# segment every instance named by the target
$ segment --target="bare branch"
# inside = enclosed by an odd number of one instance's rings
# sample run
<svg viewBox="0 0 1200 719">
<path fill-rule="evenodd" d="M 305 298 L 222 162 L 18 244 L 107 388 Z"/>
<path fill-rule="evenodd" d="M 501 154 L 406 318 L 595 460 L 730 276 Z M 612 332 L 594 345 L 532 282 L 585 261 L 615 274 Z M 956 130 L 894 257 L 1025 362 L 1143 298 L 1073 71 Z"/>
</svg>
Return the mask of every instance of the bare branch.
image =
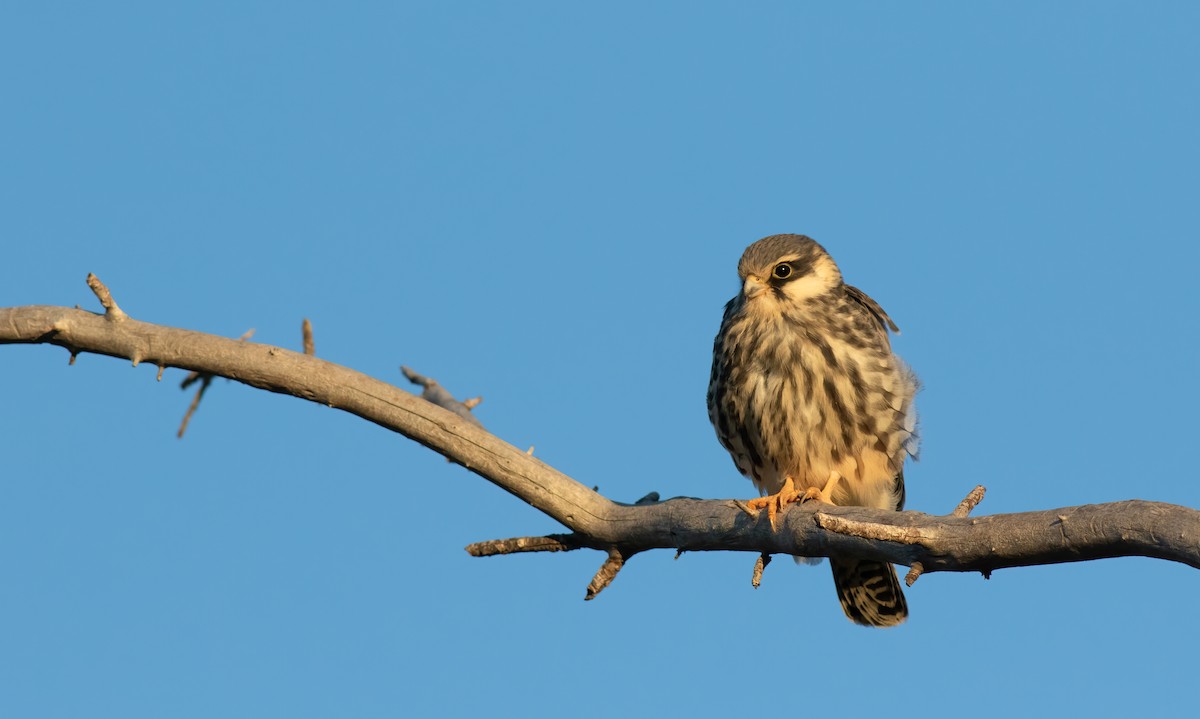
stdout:
<svg viewBox="0 0 1200 719">
<path fill-rule="evenodd" d="M 195 382 L 200 381 L 201 385 L 194 397 L 177 431 L 177 438 L 182 439 L 184 435 L 192 417 L 198 408 L 205 393 L 211 384 L 214 376 L 213 374 L 194 371 L 189 373 L 181 383 L 181 389 L 186 389 Z M 250 328 L 239 337 L 239 342 L 248 340 L 255 334 L 255 328 Z M 161 380 L 165 365 L 159 363 L 158 368 L 157 380 Z"/>
<path fill-rule="evenodd" d="M 291 395 L 350 412 L 421 443 L 501 487 L 571 529 L 570 543 L 605 550 L 611 555 L 594 581 L 592 596 L 609 583 L 626 560 L 638 552 L 664 547 L 680 551 L 735 551 L 802 556 L 857 556 L 913 567 L 919 563 L 923 574 L 945 571 L 975 571 L 987 574 L 996 569 L 1124 556 L 1144 556 L 1170 560 L 1200 568 L 1200 512 L 1180 506 L 1138 500 L 980 517 L 942 516 L 820 504 L 790 505 L 776 517 L 780 531 L 772 531 L 767 518 L 744 510 L 734 501 L 678 498 L 638 505 L 616 503 L 483 430 L 467 411 L 454 412 L 388 384 L 318 358 L 270 346 L 234 340 L 127 319 L 117 323 L 102 315 L 61 307 L 33 306 L 0 309 L 0 343 L 50 343 L 75 353 L 90 352 L 230 378 L 253 387 Z M 493 549 L 511 549 L 514 545 L 490 544 Z M 550 551 L 552 541 L 534 545 Z"/>
</svg>

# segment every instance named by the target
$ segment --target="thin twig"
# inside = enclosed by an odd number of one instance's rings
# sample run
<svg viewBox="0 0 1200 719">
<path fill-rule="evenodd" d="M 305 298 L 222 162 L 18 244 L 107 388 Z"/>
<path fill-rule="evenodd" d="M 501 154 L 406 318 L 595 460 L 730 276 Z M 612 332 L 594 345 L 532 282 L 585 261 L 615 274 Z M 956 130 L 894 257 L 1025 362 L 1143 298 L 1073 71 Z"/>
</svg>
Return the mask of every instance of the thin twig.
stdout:
<svg viewBox="0 0 1200 719">
<path fill-rule="evenodd" d="M 772 560 L 772 556 L 766 553 L 760 554 L 755 563 L 752 578 L 752 587 L 756 589 L 760 586 L 763 573 L 766 567 Z"/>
<path fill-rule="evenodd" d="M 591 601 L 602 591 L 611 584 L 625 563 L 626 557 L 618 550 L 613 548 L 608 550 L 608 557 L 591 581 L 588 586 L 585 600 Z"/>
<path fill-rule="evenodd" d="M 214 376 L 210 374 L 198 375 L 197 376 L 201 383 L 185 415 L 177 432 L 177 438 L 182 439 L 189 424 L 191 418 L 197 409 L 205 392 L 211 384 Z M 190 376 L 185 381 L 185 386 L 195 379 Z"/>
<path fill-rule="evenodd" d="M 737 499 L 732 499 L 731 502 L 746 514 L 751 517 L 757 519 L 760 514 L 759 510 L 756 510 L 750 507 L 745 501 Z"/>
<path fill-rule="evenodd" d="M 950 515 L 954 517 L 966 517 L 983 500 L 986 490 L 983 485 L 977 485 L 957 506 Z"/>
<path fill-rule="evenodd" d="M 401 371 L 409 381 L 423 388 L 421 396 L 425 400 L 452 412 L 482 429 L 482 423 L 470 412 L 471 408 L 483 400 L 479 398 L 471 404 L 459 401 L 433 378 L 422 375 L 405 366 L 401 366 Z"/>
<path fill-rule="evenodd" d="M 95 274 L 89 273 L 86 280 L 88 285 L 96 296 L 105 310 L 105 317 L 111 321 L 123 321 L 129 317 L 124 311 L 122 311 L 113 298 L 110 291 L 99 279 Z"/>
<path fill-rule="evenodd" d="M 315 348 L 312 325 L 308 318 L 304 318 L 302 324 L 302 331 L 303 351 L 305 355 L 315 356 Z"/>
<path fill-rule="evenodd" d="M 491 540 L 470 544 L 465 549 L 471 556 L 478 557 L 496 556 L 517 553 L 571 551 L 589 546 L 580 535 L 573 534 L 558 534 L 536 537 L 522 537 Z"/>
<path fill-rule="evenodd" d="M 910 568 L 905 578 L 906 586 L 910 587 L 914 584 L 924 571 L 923 565 L 918 561 L 914 561 L 910 566 Z"/>
</svg>

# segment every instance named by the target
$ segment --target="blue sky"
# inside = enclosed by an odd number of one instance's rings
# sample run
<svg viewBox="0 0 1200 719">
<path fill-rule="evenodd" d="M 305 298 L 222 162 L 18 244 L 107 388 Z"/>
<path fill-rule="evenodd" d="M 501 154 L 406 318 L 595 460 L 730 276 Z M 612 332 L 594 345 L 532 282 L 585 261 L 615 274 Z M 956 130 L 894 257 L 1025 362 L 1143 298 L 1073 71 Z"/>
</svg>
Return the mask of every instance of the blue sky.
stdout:
<svg viewBox="0 0 1200 719">
<path fill-rule="evenodd" d="M 44 4 L 0 10 L 0 238 L 0 304 L 96 305 L 83 279 L 95 271 L 130 315 L 143 320 L 299 348 L 301 317 L 313 319 L 319 356 L 399 384 L 401 363 L 436 377 L 459 396 L 484 395 L 476 414 L 494 433 L 620 501 L 646 494 L 744 498 L 752 492 L 715 441 L 703 407 L 712 340 L 744 246 L 769 233 L 813 235 L 903 328 L 894 345 L 922 377 L 923 460 L 908 470 L 909 507 L 942 514 L 978 482 L 990 488 L 981 512 L 1017 511 L 1140 497 L 1200 507 L 1194 472 L 1197 345 L 1195 279 L 1200 176 L 1200 11 L 1191 3 L 757 3 L 751 12 L 728 4 L 358 3 L 342 7 L 296 3 Z M 472 559 L 461 548 L 480 539 L 557 531 L 551 520 L 426 450 L 344 413 L 217 381 L 181 442 L 173 434 L 191 396 L 177 389 L 183 375 L 86 355 L 69 369 L 61 348 L 0 346 L 0 568 L 0 715 L 55 717 L 638 715 L 658 709 L 698 717 L 757 711 L 829 712 L 856 706 L 1006 716 L 1034 702 L 1042 713 L 1122 714 L 1192 701 L 1198 573 L 1187 567 L 1140 558 L 972 575 L 929 574 L 908 592 L 912 620 L 898 631 L 865 631 L 843 620 L 827 569 L 771 565 L 759 590 L 749 588 L 752 555 L 640 554 L 596 602 L 581 601 L 599 553 Z"/>
</svg>

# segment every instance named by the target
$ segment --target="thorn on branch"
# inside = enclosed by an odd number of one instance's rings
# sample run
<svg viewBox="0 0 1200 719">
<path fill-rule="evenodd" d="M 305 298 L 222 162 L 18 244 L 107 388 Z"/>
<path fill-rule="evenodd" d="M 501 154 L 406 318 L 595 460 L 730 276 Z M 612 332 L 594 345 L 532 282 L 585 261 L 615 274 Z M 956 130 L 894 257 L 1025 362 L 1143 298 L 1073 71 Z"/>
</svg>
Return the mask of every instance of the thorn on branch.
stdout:
<svg viewBox="0 0 1200 719">
<path fill-rule="evenodd" d="M 432 378 L 421 375 L 405 366 L 401 366 L 401 371 L 409 381 L 423 388 L 421 396 L 425 400 L 450 411 L 482 429 L 482 423 L 470 412 L 471 408 L 481 402 L 481 397 L 471 404 L 459 401 Z"/>
<path fill-rule="evenodd" d="M 910 587 L 914 584 L 924 571 L 924 566 L 918 561 L 916 561 L 911 564 L 908 572 L 905 577 L 906 586 Z"/>
<path fill-rule="evenodd" d="M 951 516 L 962 518 L 968 516 L 973 509 L 983 500 L 986 490 L 983 485 L 977 485 L 958 505 L 953 511 Z"/>
<path fill-rule="evenodd" d="M 302 331 L 303 353 L 311 356 L 315 356 L 315 348 L 312 325 L 308 318 L 304 318 L 302 324 Z"/>
<path fill-rule="evenodd" d="M 611 584 L 625 563 L 626 557 L 616 548 L 608 549 L 608 557 L 591 581 L 588 586 L 585 601 L 589 601 L 593 599 L 602 591 Z"/>
<path fill-rule="evenodd" d="M 108 320 L 116 322 L 124 321 L 129 316 L 123 311 L 122 311 L 113 298 L 109 289 L 93 273 L 89 273 L 86 280 L 89 287 L 96 296 L 105 310 L 105 315 Z"/>
<path fill-rule="evenodd" d="M 772 556 L 765 553 L 760 554 L 755 563 L 752 578 L 752 586 L 755 590 L 760 587 L 763 572 L 772 560 Z"/>
<path fill-rule="evenodd" d="M 555 534 L 538 537 L 523 537 L 492 540 L 470 544 L 465 549 L 471 556 L 478 557 L 494 556 L 517 553 L 534 552 L 549 552 L 570 551 L 582 548 L 586 545 L 579 534 Z"/>
</svg>

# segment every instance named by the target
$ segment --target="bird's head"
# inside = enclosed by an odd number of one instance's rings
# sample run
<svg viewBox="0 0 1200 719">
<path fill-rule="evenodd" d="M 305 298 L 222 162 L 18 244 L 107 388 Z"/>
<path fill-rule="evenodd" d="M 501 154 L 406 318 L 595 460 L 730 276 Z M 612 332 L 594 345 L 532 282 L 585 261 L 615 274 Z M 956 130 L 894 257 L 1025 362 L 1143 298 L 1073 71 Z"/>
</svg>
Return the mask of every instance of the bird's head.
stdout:
<svg viewBox="0 0 1200 719">
<path fill-rule="evenodd" d="M 798 303 L 827 294 L 842 284 L 841 273 L 832 258 L 821 245 L 805 235 L 782 234 L 765 237 L 750 245 L 745 251 L 739 263 L 738 271 L 742 284 L 742 301 L 754 305 L 769 297 L 772 305 L 782 302 Z"/>
</svg>

